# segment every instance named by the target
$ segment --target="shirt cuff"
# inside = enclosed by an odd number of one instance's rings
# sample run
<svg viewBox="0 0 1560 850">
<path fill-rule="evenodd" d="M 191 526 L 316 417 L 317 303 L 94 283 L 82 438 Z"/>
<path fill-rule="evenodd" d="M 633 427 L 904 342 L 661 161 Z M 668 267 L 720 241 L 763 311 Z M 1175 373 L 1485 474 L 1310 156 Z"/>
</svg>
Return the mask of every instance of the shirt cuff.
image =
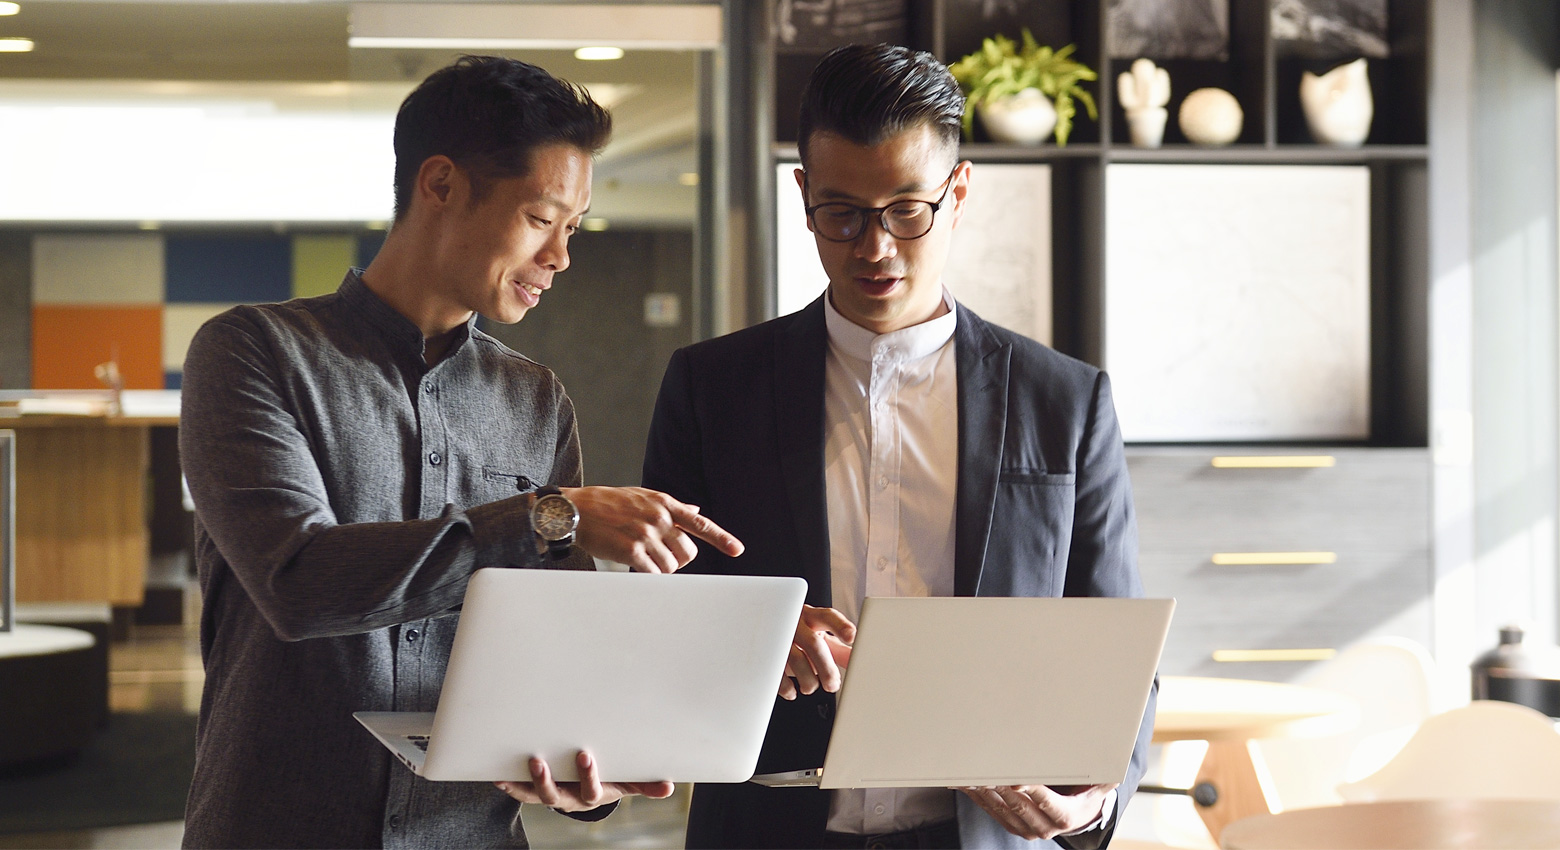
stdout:
<svg viewBox="0 0 1560 850">
<path fill-rule="evenodd" d="M 529 497 L 526 493 L 470 508 L 465 512 L 470 525 L 476 552 L 476 567 L 539 566 L 541 559 L 537 552 L 536 536 L 530 525 Z"/>
<path fill-rule="evenodd" d="M 1101 829 L 1109 825 L 1113 818 L 1117 796 L 1117 789 L 1110 789 L 1105 797 L 1100 816 L 1095 821 L 1084 827 L 1064 834 L 1068 836 L 1077 835 Z"/>
</svg>

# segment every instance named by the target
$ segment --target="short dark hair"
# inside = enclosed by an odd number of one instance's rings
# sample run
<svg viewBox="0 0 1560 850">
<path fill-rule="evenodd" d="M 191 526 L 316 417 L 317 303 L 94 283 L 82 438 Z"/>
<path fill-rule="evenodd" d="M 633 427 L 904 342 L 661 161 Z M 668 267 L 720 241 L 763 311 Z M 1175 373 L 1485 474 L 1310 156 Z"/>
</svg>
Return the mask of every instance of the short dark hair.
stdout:
<svg viewBox="0 0 1560 850">
<path fill-rule="evenodd" d="M 965 102 L 964 94 L 948 69 L 929 53 L 891 44 L 841 46 L 825 55 L 813 72 L 804 91 L 799 117 L 798 150 L 805 165 L 812 134 L 828 131 L 860 146 L 874 146 L 903 131 L 923 125 L 931 127 L 949 147 L 957 148 Z"/>
<path fill-rule="evenodd" d="M 524 176 L 530 168 L 532 151 L 537 147 L 563 142 L 593 155 L 606 145 L 611 133 L 611 116 L 580 86 L 558 79 L 539 67 L 513 59 L 489 56 L 466 56 L 432 74 L 407 96 L 399 108 L 394 129 L 395 173 L 395 215 L 399 219 L 409 207 L 418 172 L 427 158 L 443 154 L 469 173 L 473 181 L 474 201 L 483 199 L 493 179 Z"/>
</svg>

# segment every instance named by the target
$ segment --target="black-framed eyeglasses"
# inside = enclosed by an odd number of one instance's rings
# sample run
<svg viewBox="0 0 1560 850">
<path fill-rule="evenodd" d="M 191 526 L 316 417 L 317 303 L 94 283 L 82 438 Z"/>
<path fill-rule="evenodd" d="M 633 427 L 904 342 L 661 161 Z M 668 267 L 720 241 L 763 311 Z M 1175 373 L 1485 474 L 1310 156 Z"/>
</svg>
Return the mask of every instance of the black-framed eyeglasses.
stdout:
<svg viewBox="0 0 1560 850">
<path fill-rule="evenodd" d="M 874 215 L 885 232 L 897 239 L 914 240 L 926 235 L 933 226 L 935 215 L 945 199 L 958 165 L 943 182 L 944 189 L 936 202 L 920 200 L 906 200 L 875 208 L 865 208 L 842 202 L 830 202 L 806 207 L 805 212 L 816 233 L 828 241 L 849 242 L 859 238 L 864 231 L 869 216 Z"/>
</svg>

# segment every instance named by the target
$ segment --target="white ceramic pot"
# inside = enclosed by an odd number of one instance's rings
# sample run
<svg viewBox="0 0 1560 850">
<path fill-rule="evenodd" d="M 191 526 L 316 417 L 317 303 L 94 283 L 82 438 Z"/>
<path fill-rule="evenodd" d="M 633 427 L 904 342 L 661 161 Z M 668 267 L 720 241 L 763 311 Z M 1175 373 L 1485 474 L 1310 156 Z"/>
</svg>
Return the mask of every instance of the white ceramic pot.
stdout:
<svg viewBox="0 0 1560 850">
<path fill-rule="evenodd" d="M 1300 97 L 1304 113 L 1312 135 L 1320 143 L 1350 147 L 1361 146 L 1368 136 L 1373 117 L 1373 99 L 1367 74 L 1367 61 L 1362 58 L 1336 68 L 1320 76 L 1307 72 L 1303 73 L 1300 85 Z"/>
<path fill-rule="evenodd" d="M 1178 116 L 1180 127 L 1189 141 L 1199 145 L 1220 146 L 1230 144 L 1239 138 L 1243 125 L 1243 112 L 1236 98 L 1228 92 L 1217 88 L 1203 88 L 1189 93 L 1181 105 Z"/>
<path fill-rule="evenodd" d="M 1132 145 L 1155 149 L 1161 146 L 1168 115 L 1167 109 L 1163 107 L 1147 107 L 1127 112 L 1127 118 Z"/>
<path fill-rule="evenodd" d="M 1049 138 L 1055 127 L 1057 117 L 1053 103 L 1036 88 L 1028 88 L 1016 94 L 977 106 L 977 111 L 988 135 L 996 142 L 1014 144 L 1037 145 Z"/>
</svg>

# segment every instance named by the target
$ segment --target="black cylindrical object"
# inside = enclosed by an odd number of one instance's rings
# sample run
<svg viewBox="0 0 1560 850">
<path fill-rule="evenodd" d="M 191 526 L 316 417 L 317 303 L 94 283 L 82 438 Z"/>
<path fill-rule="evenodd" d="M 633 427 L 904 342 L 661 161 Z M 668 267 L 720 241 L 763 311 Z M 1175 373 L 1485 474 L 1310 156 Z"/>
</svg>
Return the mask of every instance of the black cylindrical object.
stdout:
<svg viewBox="0 0 1560 850">
<path fill-rule="evenodd" d="M 1500 700 L 1527 706 L 1560 720 L 1560 647 L 1523 644 L 1524 632 L 1519 626 L 1512 625 L 1501 628 L 1499 645 L 1476 659 L 1472 665 L 1472 694 L 1474 699 Z"/>
</svg>

